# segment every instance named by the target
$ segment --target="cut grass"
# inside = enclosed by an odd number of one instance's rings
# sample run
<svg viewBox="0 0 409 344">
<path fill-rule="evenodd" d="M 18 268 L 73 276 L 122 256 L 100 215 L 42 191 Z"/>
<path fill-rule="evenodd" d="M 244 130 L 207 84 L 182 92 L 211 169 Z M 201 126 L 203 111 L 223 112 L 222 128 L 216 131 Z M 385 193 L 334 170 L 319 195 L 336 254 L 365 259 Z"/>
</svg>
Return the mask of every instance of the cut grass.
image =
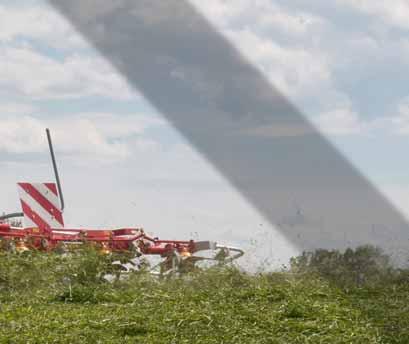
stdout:
<svg viewBox="0 0 409 344">
<path fill-rule="evenodd" d="M 249 275 L 234 268 L 210 269 L 180 278 L 170 279 L 160 281 L 144 273 L 136 273 L 126 280 L 108 284 L 99 278 L 99 272 L 109 267 L 109 259 L 98 256 L 95 252 L 85 252 L 66 258 L 56 255 L 30 254 L 25 257 L 6 254 L 0 255 L 0 343 L 203 343 L 258 343 L 409 343 L 409 317 L 408 313 L 409 285 L 404 281 L 391 280 L 377 285 L 344 288 L 314 274 L 284 272 L 267 274 Z"/>
</svg>

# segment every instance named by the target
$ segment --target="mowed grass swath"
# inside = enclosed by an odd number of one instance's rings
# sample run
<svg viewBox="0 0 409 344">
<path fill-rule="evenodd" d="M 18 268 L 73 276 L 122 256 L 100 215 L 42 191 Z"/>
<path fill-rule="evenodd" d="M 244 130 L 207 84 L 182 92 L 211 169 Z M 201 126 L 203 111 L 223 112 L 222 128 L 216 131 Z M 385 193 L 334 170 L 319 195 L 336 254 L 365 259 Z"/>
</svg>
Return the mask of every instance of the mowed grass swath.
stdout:
<svg viewBox="0 0 409 344">
<path fill-rule="evenodd" d="M 322 250 L 293 259 L 291 268 L 286 271 L 271 273 L 248 274 L 233 266 L 215 267 L 188 273 L 178 277 L 155 277 L 145 269 L 128 273 L 121 278 L 112 262 L 121 258 L 117 253 L 103 254 L 93 246 L 86 245 L 65 255 L 33 251 L 17 254 L 2 250 L 0 254 L 0 343 L 409 343 L 409 327 L 408 305 L 409 297 L 409 271 L 393 269 L 379 250 L 367 246 L 343 253 Z M 118 277 L 107 281 L 107 274 Z"/>
</svg>

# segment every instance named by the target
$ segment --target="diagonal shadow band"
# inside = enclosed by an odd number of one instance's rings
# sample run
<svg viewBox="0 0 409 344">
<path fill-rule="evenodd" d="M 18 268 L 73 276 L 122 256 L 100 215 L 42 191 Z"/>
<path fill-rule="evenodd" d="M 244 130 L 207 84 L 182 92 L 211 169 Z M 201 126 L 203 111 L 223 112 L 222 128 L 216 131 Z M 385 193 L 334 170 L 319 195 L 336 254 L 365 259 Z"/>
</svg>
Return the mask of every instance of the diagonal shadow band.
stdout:
<svg viewBox="0 0 409 344">
<path fill-rule="evenodd" d="M 301 249 L 326 248 L 340 248 L 362 244 L 377 244 L 396 256 L 408 250 L 409 229 L 405 219 L 302 115 L 257 69 L 253 66 L 186 0 L 120 0 L 105 2 L 94 0 L 49 0 L 103 56 L 171 122 L 175 128 L 185 136 L 271 223 L 275 224 L 284 236 Z M 294 210 L 294 199 L 300 206 Z"/>
</svg>

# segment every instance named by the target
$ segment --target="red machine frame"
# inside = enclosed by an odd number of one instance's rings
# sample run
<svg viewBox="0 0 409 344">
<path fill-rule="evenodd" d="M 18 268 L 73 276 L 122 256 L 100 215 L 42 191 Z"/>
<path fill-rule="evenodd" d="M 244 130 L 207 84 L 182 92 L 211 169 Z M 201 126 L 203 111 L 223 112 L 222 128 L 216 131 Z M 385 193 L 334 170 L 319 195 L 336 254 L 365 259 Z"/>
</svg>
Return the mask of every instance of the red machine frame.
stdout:
<svg viewBox="0 0 409 344">
<path fill-rule="evenodd" d="M 10 225 L 7 221 L 12 218 L 24 216 L 24 213 L 14 213 L 0 216 L 0 238 L 8 249 L 20 252 L 32 249 L 47 251 L 52 251 L 58 248 L 65 248 L 70 245 L 77 244 L 90 243 L 98 247 L 104 253 L 109 253 L 113 251 L 124 252 L 133 252 L 135 256 L 148 255 L 160 256 L 165 259 L 158 265 L 161 274 L 181 271 L 186 266 L 191 267 L 200 261 L 216 261 L 220 263 L 228 263 L 242 256 L 244 252 L 239 248 L 222 245 L 208 241 L 196 241 L 162 240 L 148 236 L 143 229 L 131 228 L 125 228 L 101 230 L 87 229 L 52 228 L 46 225 L 39 225 L 35 227 L 29 227 L 21 228 Z M 64 208 L 64 201 L 49 129 L 46 129 L 47 135 L 55 176 L 61 213 Z M 209 257 L 195 255 L 201 251 L 214 251 L 214 255 Z M 157 273 L 154 267 L 151 273 Z"/>
</svg>

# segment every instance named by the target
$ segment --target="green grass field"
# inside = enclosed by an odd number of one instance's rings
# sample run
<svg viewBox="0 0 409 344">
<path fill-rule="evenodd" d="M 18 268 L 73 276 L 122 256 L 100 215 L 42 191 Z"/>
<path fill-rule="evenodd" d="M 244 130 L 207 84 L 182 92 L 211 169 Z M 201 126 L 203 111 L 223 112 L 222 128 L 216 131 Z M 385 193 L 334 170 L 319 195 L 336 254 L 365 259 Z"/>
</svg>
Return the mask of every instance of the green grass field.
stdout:
<svg viewBox="0 0 409 344">
<path fill-rule="evenodd" d="M 291 271 L 250 275 L 231 267 L 196 272 L 183 277 L 159 280 L 143 272 L 133 274 L 127 279 L 112 283 L 104 282 L 100 273 L 111 269 L 110 258 L 101 255 L 91 249 L 68 257 L 51 254 L 31 253 L 23 255 L 0 253 L 0 343 L 207 343 L 258 343 L 409 343 L 409 282 L 406 272 L 368 270 L 368 274 L 360 272 L 360 280 L 356 281 L 351 271 L 335 271 L 328 259 L 320 264 L 329 270 L 305 269 L 300 263 Z"/>
</svg>

